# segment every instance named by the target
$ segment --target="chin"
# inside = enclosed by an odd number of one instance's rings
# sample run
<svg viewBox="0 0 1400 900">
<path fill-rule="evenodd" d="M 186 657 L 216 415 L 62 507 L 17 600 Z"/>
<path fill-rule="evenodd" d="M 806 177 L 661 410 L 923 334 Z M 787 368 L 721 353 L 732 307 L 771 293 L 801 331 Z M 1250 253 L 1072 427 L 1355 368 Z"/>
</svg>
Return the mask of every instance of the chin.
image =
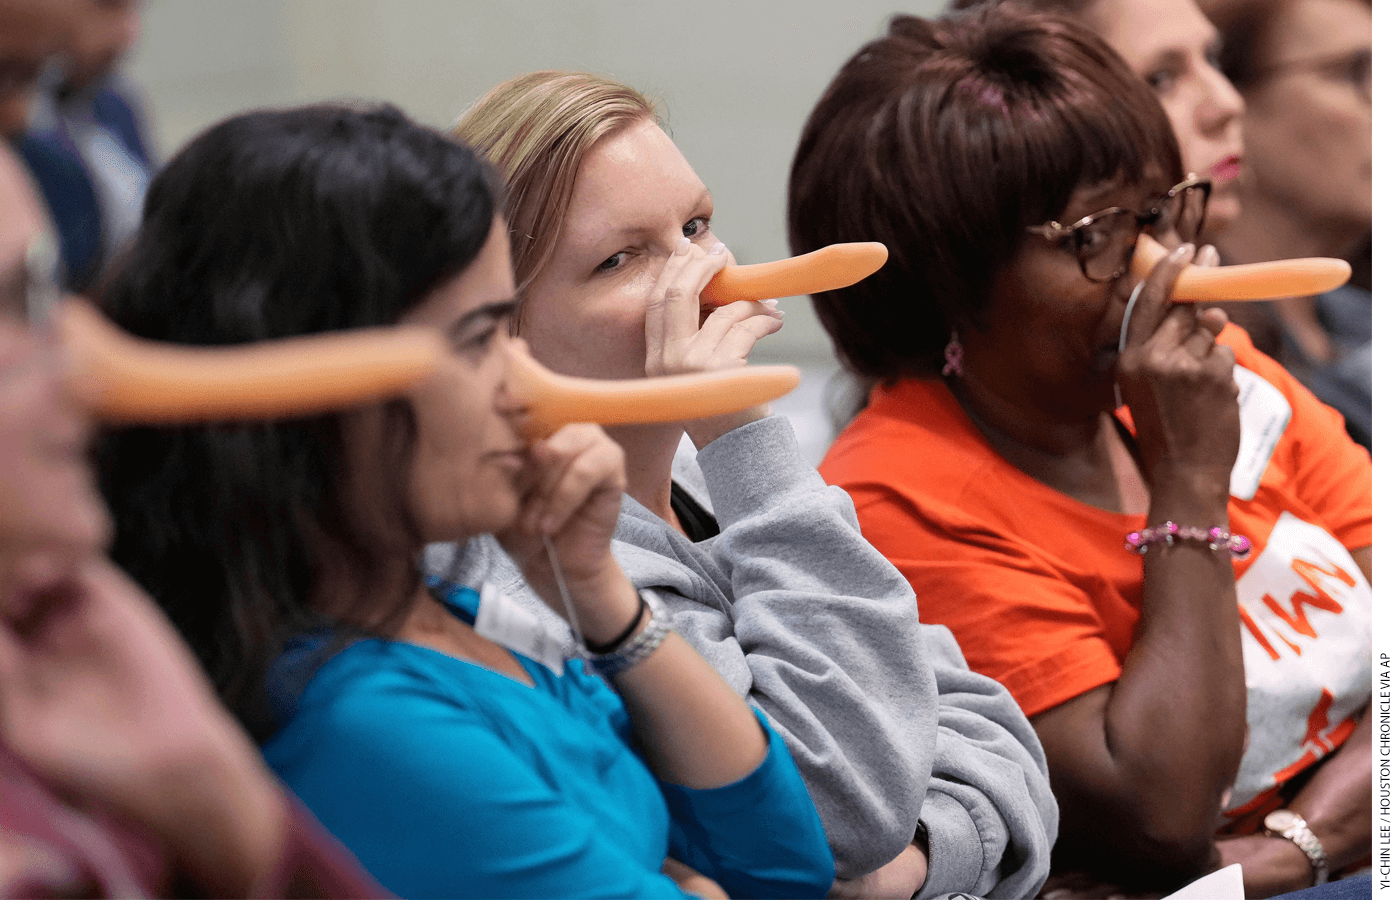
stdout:
<svg viewBox="0 0 1400 900">
<path fill-rule="evenodd" d="M 103 551 L 109 545 L 113 531 L 113 524 L 105 503 L 100 496 L 90 472 L 84 466 L 55 488 L 53 502 L 40 506 L 47 511 L 45 517 L 51 524 L 60 542 L 66 546 L 86 549 L 94 553 Z"/>
<path fill-rule="evenodd" d="M 488 505 L 484 504 L 475 520 L 468 524 L 467 532 L 458 539 L 463 539 L 485 534 L 495 534 L 511 528 L 520 519 L 521 505 L 519 498 L 512 492 L 510 495 L 497 498 Z"/>
<path fill-rule="evenodd" d="M 84 495 L 65 502 L 58 500 L 45 506 L 50 511 L 41 526 L 19 541 L 32 552 L 57 552 L 73 558 L 87 558 L 103 552 L 108 546 L 112 536 L 113 524 L 104 506 Z"/>
<path fill-rule="evenodd" d="M 494 534 L 508 529 L 518 521 L 521 513 L 520 495 L 504 486 L 492 491 L 477 490 L 468 496 L 469 503 L 450 509 L 438 509 L 435 514 L 430 511 L 418 516 L 419 537 L 425 544 L 463 542 L 481 535 Z"/>
<path fill-rule="evenodd" d="M 1201 243 L 1214 243 L 1219 240 L 1223 232 L 1227 231 L 1238 219 L 1242 209 L 1239 201 L 1235 196 L 1224 197 L 1218 205 L 1212 197 L 1209 211 L 1202 232 Z"/>
</svg>

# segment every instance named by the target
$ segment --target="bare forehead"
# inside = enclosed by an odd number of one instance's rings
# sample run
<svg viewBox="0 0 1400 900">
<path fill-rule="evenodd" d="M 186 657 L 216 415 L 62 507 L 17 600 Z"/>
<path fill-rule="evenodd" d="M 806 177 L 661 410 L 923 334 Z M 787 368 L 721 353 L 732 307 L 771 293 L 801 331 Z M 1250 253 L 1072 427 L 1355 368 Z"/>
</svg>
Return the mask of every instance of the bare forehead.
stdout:
<svg viewBox="0 0 1400 900">
<path fill-rule="evenodd" d="M 648 229 L 669 224 L 678 216 L 689 216 L 696 205 L 708 199 L 707 189 L 670 138 L 654 122 L 644 121 L 628 127 L 602 140 L 585 155 L 579 169 L 565 221 L 566 240 L 587 242 L 604 239 L 611 232 L 632 229 Z"/>
<path fill-rule="evenodd" d="M 1135 68 L 1149 63 L 1158 55 L 1175 51 L 1187 52 L 1204 47 L 1216 39 L 1216 30 L 1193 0 L 1098 0 L 1085 11 L 1084 20 Z"/>
<path fill-rule="evenodd" d="M 1273 50 L 1277 58 L 1290 59 L 1299 56 L 1324 53 L 1371 45 L 1372 8 L 1359 0 L 1295 0 L 1282 7 L 1269 35 L 1274 45 Z"/>
<path fill-rule="evenodd" d="M 1072 193 L 1066 207 L 1062 222 L 1067 223 L 1107 208 L 1116 206 L 1131 209 L 1140 209 L 1164 195 L 1173 186 L 1165 179 L 1158 176 L 1131 180 L 1119 178 L 1094 184 L 1081 185 Z"/>
</svg>

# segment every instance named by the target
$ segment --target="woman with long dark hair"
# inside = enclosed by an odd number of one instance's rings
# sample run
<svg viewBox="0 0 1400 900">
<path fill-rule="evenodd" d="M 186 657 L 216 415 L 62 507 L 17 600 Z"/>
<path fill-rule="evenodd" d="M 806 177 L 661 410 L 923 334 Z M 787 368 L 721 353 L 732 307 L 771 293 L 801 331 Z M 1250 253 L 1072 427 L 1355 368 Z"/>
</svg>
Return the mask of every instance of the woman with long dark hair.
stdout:
<svg viewBox="0 0 1400 900">
<path fill-rule="evenodd" d="M 516 434 L 524 410 L 505 390 L 507 323 L 517 308 L 505 229 L 496 213 L 492 176 L 471 151 L 387 108 L 319 107 L 241 115 L 211 128 L 172 160 L 150 188 L 141 234 L 104 299 L 109 314 L 135 334 L 212 345 L 404 322 L 438 331 L 454 352 L 432 377 L 402 399 L 336 414 L 257 425 L 126 431 L 108 438 L 101 453 L 103 483 L 119 525 L 114 555 L 169 612 L 278 773 L 390 890 L 414 896 L 658 896 L 679 893 L 662 868 L 687 884 L 742 895 L 823 895 L 832 877 L 819 821 L 781 741 L 670 628 L 664 607 L 629 584 L 608 549 L 623 490 L 622 453 L 594 426 L 570 426 L 532 445 Z M 423 544 L 497 532 L 541 595 L 573 620 L 601 678 L 578 662 L 538 661 L 507 649 L 491 595 L 423 580 L 417 564 Z"/>
</svg>

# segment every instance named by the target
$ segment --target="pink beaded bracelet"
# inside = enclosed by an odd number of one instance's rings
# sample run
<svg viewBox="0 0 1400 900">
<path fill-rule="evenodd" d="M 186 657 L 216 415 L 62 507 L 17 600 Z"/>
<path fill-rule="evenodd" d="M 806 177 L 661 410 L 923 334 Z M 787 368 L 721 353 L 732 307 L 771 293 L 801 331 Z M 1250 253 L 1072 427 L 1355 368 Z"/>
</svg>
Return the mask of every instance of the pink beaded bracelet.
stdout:
<svg viewBox="0 0 1400 900">
<path fill-rule="evenodd" d="M 1126 549 L 1143 555 L 1152 543 L 1164 543 L 1169 546 L 1178 540 L 1191 540 L 1206 543 L 1211 550 L 1227 549 L 1234 558 L 1240 559 L 1246 557 L 1251 549 L 1251 543 L 1247 537 L 1240 535 L 1233 535 L 1224 528 L 1213 527 L 1208 530 L 1180 525 L 1170 520 L 1159 525 L 1146 527 L 1140 531 L 1131 532 L 1126 537 Z"/>
</svg>

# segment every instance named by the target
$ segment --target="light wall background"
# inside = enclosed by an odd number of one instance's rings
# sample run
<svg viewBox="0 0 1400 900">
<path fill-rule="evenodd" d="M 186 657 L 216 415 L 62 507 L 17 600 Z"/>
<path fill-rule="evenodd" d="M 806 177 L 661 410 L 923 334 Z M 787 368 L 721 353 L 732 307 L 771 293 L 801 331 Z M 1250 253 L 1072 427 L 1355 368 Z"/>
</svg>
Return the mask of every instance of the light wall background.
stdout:
<svg viewBox="0 0 1400 900">
<path fill-rule="evenodd" d="M 474 99 L 505 78 L 540 68 L 578 69 L 609 74 L 659 99 L 675 141 L 716 197 L 716 230 L 742 263 L 787 256 L 784 216 L 787 169 L 806 115 L 841 63 L 880 32 L 893 12 L 937 14 L 947 0 L 905 4 L 879 0 L 714 0 L 708 3 L 670 3 L 653 0 L 147 0 L 143 36 L 126 65 L 127 75 L 143 90 L 161 154 L 168 155 L 207 125 L 239 110 L 336 98 L 370 98 L 392 101 L 426 124 L 445 128 Z M 829 342 L 804 297 L 783 301 L 785 328 L 755 350 L 754 362 L 796 362 L 819 378 L 834 365 Z"/>
</svg>

